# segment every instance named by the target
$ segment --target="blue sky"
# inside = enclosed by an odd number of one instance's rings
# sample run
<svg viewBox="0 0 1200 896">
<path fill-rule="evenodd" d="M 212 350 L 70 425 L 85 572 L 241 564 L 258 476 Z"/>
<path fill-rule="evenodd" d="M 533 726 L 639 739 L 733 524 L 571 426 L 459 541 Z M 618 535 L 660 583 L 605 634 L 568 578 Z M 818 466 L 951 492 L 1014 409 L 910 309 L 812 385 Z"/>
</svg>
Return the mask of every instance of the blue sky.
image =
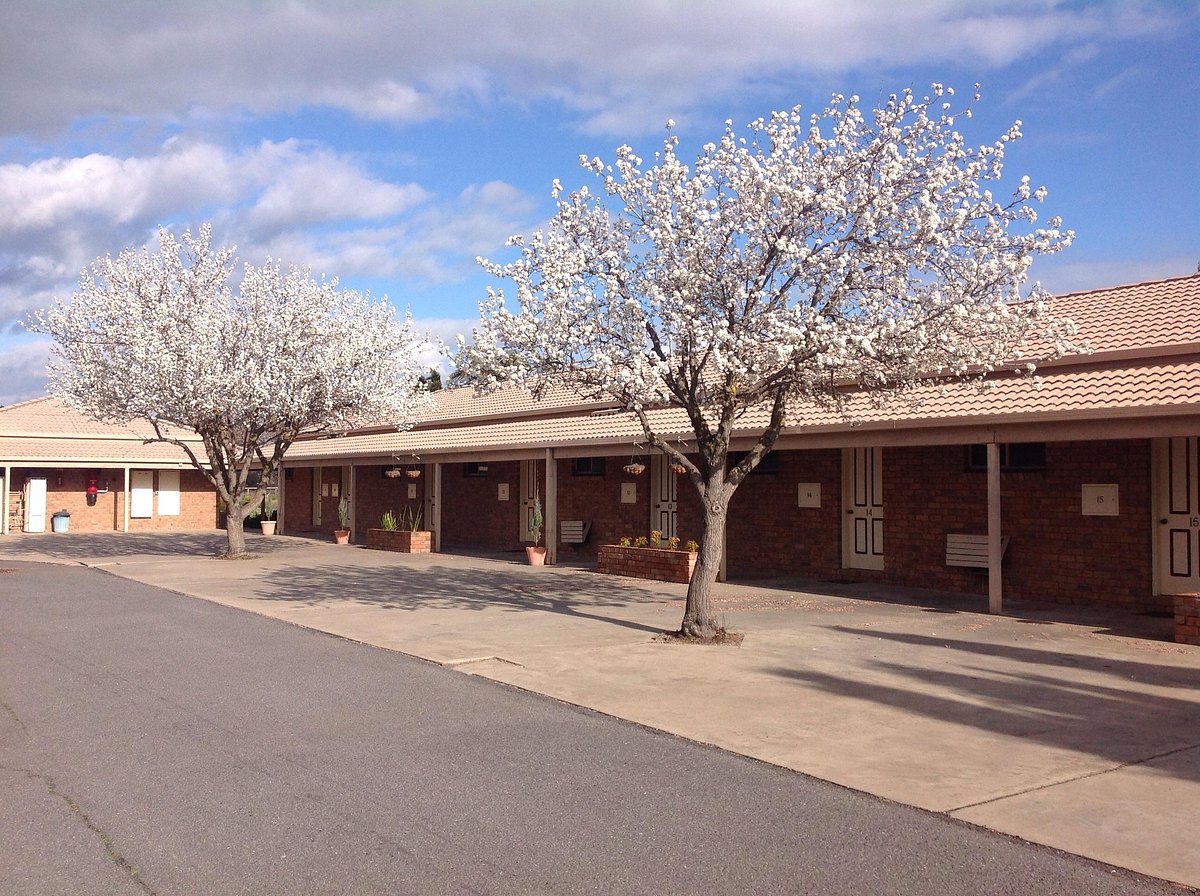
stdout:
<svg viewBox="0 0 1200 896">
<path fill-rule="evenodd" d="M 1200 255 L 1200 2 L 1057 2 L 1053 0 L 834 0 L 453 2 L 97 3 L 5 0 L 0 18 L 0 404 L 42 394 L 47 345 L 19 326 L 31 311 L 72 293 L 80 270 L 98 256 L 151 242 L 159 225 L 179 230 L 211 219 L 218 243 L 237 243 L 242 260 L 260 264 L 268 255 L 340 277 L 343 284 L 383 293 L 443 339 L 469 328 L 488 281 L 475 266 L 476 255 L 503 258 L 506 237 L 534 229 L 551 214 L 550 183 L 558 177 L 568 189 L 590 181 L 576 165 L 580 153 L 608 158 L 626 141 L 649 157 L 672 117 L 687 150 L 717 137 L 727 117 L 738 125 L 796 103 L 815 112 L 835 92 L 860 94 L 865 104 L 909 85 L 920 91 L 939 80 L 967 95 L 977 81 L 984 96 L 964 130 L 970 142 L 992 142 L 1015 118 L 1023 121 L 1026 138 L 1009 152 L 1007 174 L 1049 187 L 1046 208 L 1078 232 L 1077 244 L 1062 255 L 1035 262 L 1033 276 L 1055 292 L 1073 291 L 1195 272 Z"/>
</svg>

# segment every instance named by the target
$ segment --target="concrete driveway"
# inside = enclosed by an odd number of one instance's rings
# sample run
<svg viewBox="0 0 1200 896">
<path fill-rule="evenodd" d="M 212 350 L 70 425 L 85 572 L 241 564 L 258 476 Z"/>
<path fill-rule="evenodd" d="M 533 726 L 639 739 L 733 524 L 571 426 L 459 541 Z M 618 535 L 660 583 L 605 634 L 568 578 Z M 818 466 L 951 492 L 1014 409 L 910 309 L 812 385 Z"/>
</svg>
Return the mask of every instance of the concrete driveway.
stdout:
<svg viewBox="0 0 1200 896">
<path fill-rule="evenodd" d="M 1200 886 L 1200 851 L 1194 847 L 1200 808 L 1200 648 L 1172 644 L 1168 619 L 1017 604 L 1003 617 L 984 615 L 982 598 L 844 584 L 797 581 L 719 586 L 719 604 L 729 626 L 747 634 L 741 648 L 682 646 L 654 641 L 655 633 L 678 627 L 685 587 L 614 578 L 566 567 L 533 569 L 513 561 L 446 555 L 397 555 L 299 538 L 251 538 L 254 560 L 213 560 L 223 540 L 219 532 L 180 536 L 63 535 L 15 536 L 0 540 L 0 556 L 98 565 L 118 575 L 424 658 L 885 797 L 1176 882 Z"/>
</svg>

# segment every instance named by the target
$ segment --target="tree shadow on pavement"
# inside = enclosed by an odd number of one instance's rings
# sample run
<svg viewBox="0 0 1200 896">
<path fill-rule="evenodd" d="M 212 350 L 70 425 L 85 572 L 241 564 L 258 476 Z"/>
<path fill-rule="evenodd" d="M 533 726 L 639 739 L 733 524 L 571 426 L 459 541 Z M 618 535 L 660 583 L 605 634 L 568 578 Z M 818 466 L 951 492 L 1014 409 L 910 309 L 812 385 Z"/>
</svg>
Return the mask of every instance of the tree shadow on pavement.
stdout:
<svg viewBox="0 0 1200 896">
<path fill-rule="evenodd" d="M 800 668 L 774 667 L 762 671 L 843 698 L 868 701 L 939 721 L 1098 757 L 1119 764 L 1137 762 L 1200 746 L 1200 699 L 1160 693 L 1164 688 L 1192 692 L 1200 682 L 1200 670 L 1177 665 L 1140 662 L 1098 652 L 1094 655 L 987 642 L 837 626 L 830 629 L 844 634 L 882 640 L 898 646 L 894 659 L 864 658 L 860 667 L 845 675 Z M 1200 781 L 1200 763 L 1175 763 L 1170 773 Z M 948 660 L 944 650 L 956 651 Z"/>
<path fill-rule="evenodd" d="M 352 565 L 326 566 L 290 566 L 272 570 L 269 581 L 255 583 L 253 598 L 314 607 L 331 602 L 349 602 L 359 606 L 401 611 L 429 609 L 485 610 L 498 608 L 514 612 L 543 612 L 602 622 L 659 635 L 664 629 L 598 611 L 664 603 L 668 597 L 630 581 L 573 570 L 531 570 L 521 566 L 492 563 L 484 567 L 456 567 L 437 564 L 372 568 Z"/>
<path fill-rule="evenodd" d="M 17 534 L 0 542 L 0 556 L 35 554 L 58 560 L 78 560 L 102 558 L 122 558 L 134 556 L 191 557 L 211 558 L 224 554 L 228 544 L 224 530 L 211 531 L 122 533 L 75 533 Z M 270 537 L 246 532 L 247 551 L 252 555 L 272 555 L 294 547 L 296 543 L 277 537 Z"/>
</svg>

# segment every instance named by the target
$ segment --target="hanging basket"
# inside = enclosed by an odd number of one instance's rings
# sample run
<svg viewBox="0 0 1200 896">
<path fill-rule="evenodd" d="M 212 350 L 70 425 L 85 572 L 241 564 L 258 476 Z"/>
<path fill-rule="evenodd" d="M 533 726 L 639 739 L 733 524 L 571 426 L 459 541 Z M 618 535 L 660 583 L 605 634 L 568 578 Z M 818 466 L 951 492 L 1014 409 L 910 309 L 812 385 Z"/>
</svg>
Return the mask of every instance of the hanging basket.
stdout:
<svg viewBox="0 0 1200 896">
<path fill-rule="evenodd" d="M 670 468 L 671 472 L 677 475 L 684 475 L 687 471 L 685 466 L 681 464 L 677 463 L 671 463 Z"/>
<path fill-rule="evenodd" d="M 406 476 L 411 479 L 418 479 L 421 475 L 421 470 L 417 469 L 408 469 L 404 471 Z"/>
<path fill-rule="evenodd" d="M 384 471 L 384 476 L 390 479 L 395 479 L 400 477 L 402 472 L 401 470 L 395 468 L 391 468 Z"/>
<path fill-rule="evenodd" d="M 637 476 L 642 474 L 645 469 L 645 465 L 637 462 L 633 462 L 624 466 L 623 470 L 631 475 Z"/>
</svg>

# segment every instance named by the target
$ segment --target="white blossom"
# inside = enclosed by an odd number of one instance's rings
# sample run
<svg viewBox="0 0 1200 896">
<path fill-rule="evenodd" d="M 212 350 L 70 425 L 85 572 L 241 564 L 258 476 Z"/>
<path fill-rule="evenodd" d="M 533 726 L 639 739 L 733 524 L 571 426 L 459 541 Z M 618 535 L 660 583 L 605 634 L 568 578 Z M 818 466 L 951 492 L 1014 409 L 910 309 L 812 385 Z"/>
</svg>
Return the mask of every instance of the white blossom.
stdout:
<svg viewBox="0 0 1200 896">
<path fill-rule="evenodd" d="M 876 404 L 911 395 L 919 384 L 947 378 L 975 377 L 1003 366 L 1032 338 L 1050 355 L 1070 347 L 1071 325 L 1049 319 L 1040 289 L 1021 301 L 1031 258 L 1067 247 L 1074 236 L 1055 217 L 1036 227 L 1044 192 L 1023 179 L 1007 204 L 995 199 L 1007 145 L 1021 137 L 1019 121 L 992 143 L 972 148 L 953 125 L 949 88 L 935 83 L 932 99 L 904 90 L 868 112 L 839 95 L 820 113 L 805 116 L 799 106 L 753 122 L 743 138 L 730 125 L 688 165 L 677 156 L 678 138 L 670 133 L 648 168 L 629 146 L 618 147 L 613 164 L 580 156 L 581 167 L 602 181 L 599 196 L 582 189 L 557 198 L 557 211 L 546 230 L 520 242 L 516 261 L 482 263 L 485 269 L 513 286 L 513 295 L 490 289 L 471 343 L 460 339 L 457 363 L 483 387 L 519 383 L 535 393 L 554 383 L 615 401 L 638 415 L 649 443 L 686 466 L 707 507 L 725 508 L 733 490 L 773 444 L 792 406 L 807 401 L 848 410 L 853 386 L 867 391 Z M 751 408 L 769 409 L 770 424 L 746 459 L 727 471 L 726 459 L 733 422 Z M 696 450 L 688 458 L 660 437 L 649 410 L 664 405 L 685 409 L 692 424 Z M 711 565 L 696 576 L 715 575 Z"/>
<path fill-rule="evenodd" d="M 178 241 L 169 231 L 159 231 L 159 251 L 125 249 L 117 258 L 103 257 L 82 273 L 76 295 L 36 316 L 34 328 L 54 338 L 50 368 L 50 388 L 70 405 L 99 420 L 122 422 L 141 417 L 151 422 L 160 440 L 181 446 L 212 483 L 230 510 L 230 554 L 241 553 L 241 512 L 260 500 L 264 491 L 247 487 L 249 469 L 257 464 L 269 478 L 299 433 L 348 427 L 360 422 L 407 424 L 422 397 L 416 353 L 420 344 L 409 319 L 399 320 L 388 301 L 338 287 L 337 280 L 315 279 L 309 271 L 269 261 L 261 267 L 246 265 L 237 291 L 229 286 L 235 263 L 233 248 L 213 249 L 208 224 L 195 237 L 186 231 Z M 208 460 L 195 457 L 182 431 L 193 430 L 201 437 Z"/>
</svg>

